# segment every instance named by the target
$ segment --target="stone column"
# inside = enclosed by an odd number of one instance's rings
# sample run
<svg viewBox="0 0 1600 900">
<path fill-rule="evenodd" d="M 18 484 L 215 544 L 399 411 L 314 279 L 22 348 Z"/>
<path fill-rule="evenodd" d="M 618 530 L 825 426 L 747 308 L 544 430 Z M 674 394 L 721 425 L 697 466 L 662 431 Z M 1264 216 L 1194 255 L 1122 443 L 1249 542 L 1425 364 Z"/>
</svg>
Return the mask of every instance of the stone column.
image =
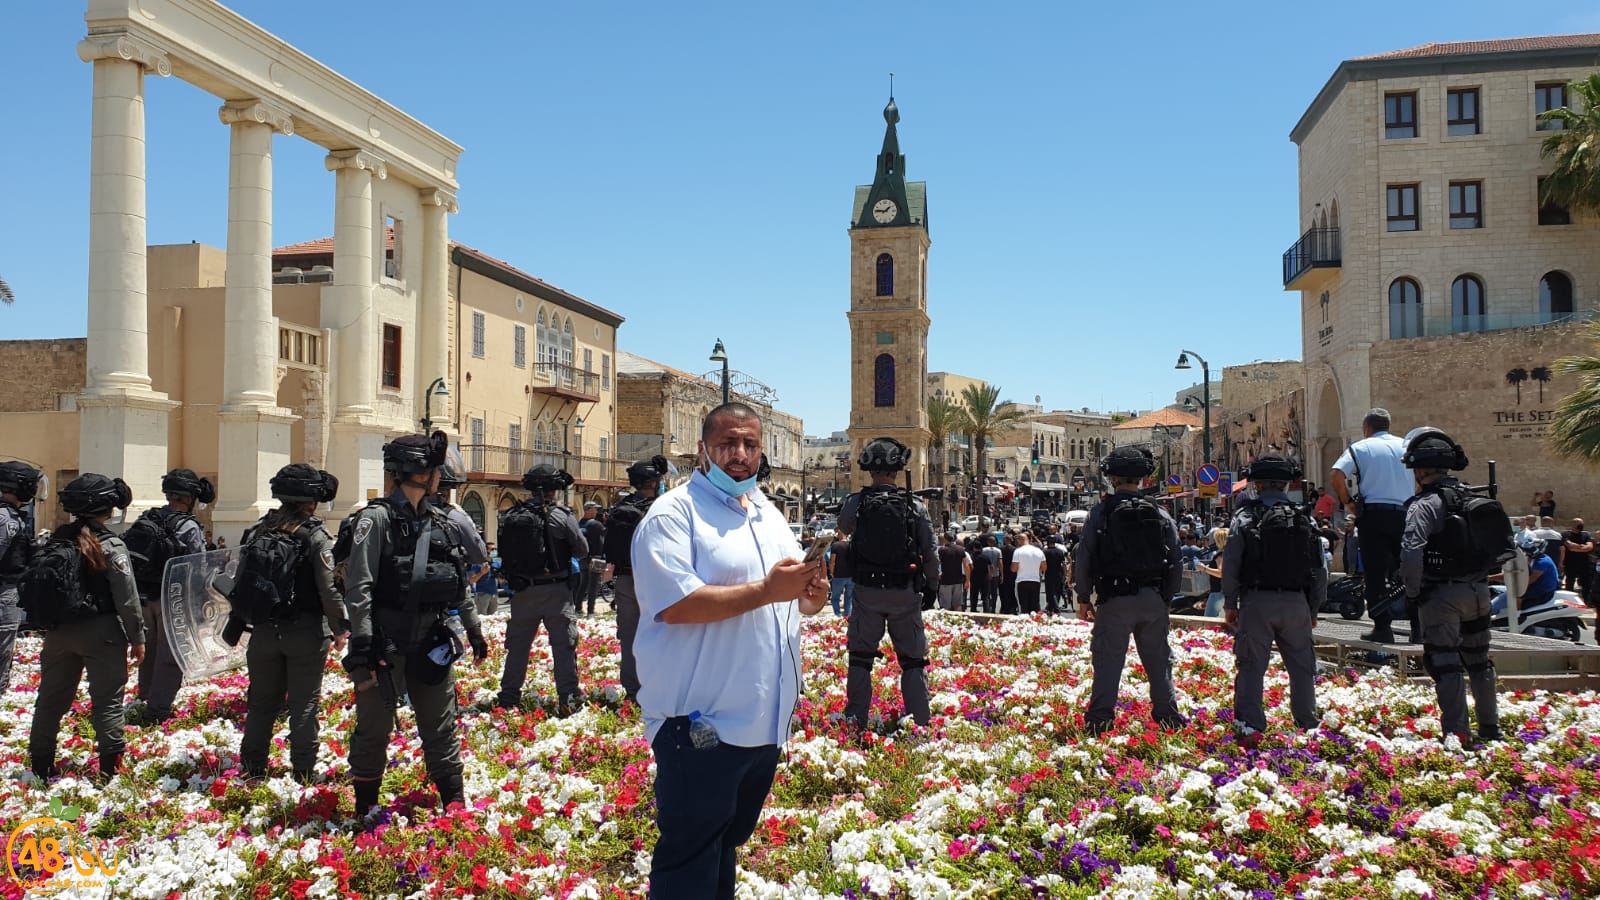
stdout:
<svg viewBox="0 0 1600 900">
<path fill-rule="evenodd" d="M 223 404 L 219 413 L 218 500 L 213 519 L 215 533 L 236 541 L 245 529 L 277 504 L 271 499 L 269 481 L 278 469 L 290 462 L 290 429 L 295 417 L 277 403 L 278 360 L 277 319 L 274 314 L 271 266 L 272 238 L 272 143 L 274 132 L 293 134 L 293 121 L 287 112 L 256 100 L 227 102 L 219 111 L 220 120 L 231 128 L 229 215 L 225 301 Z"/>
<path fill-rule="evenodd" d="M 137 508 L 164 503 L 158 484 L 166 469 L 170 403 L 164 394 L 153 391 L 149 368 L 146 243 L 146 195 L 143 75 L 147 69 L 167 77 L 172 65 L 163 51 L 124 33 L 93 35 L 78 44 L 79 58 L 93 64 L 87 366 L 85 389 L 79 400 L 79 470 L 123 477 L 133 489 Z"/>
<path fill-rule="evenodd" d="M 417 393 L 416 408 L 419 419 L 424 410 L 429 411 L 434 428 L 453 433 L 450 396 L 434 396 L 430 403 L 426 392 L 435 378 L 444 377 L 453 394 L 456 388 L 448 371 L 449 265 L 448 215 L 457 213 L 459 208 L 454 195 L 442 190 L 428 189 L 421 192 L 423 215 L 422 256 L 422 275 L 417 333 L 419 367 L 415 381 Z"/>
<path fill-rule="evenodd" d="M 330 152 L 325 162 L 327 169 L 336 173 L 336 193 L 333 284 L 322 290 L 321 322 L 333 335 L 331 392 L 333 417 L 329 435 L 328 468 L 341 482 L 336 518 L 366 500 L 368 489 L 382 490 L 381 448 L 387 434 L 376 418 L 379 321 L 373 306 L 372 289 L 378 275 L 374 265 L 376 211 L 373 198 L 373 178 L 387 178 L 386 161 L 368 152 L 357 149 Z"/>
</svg>

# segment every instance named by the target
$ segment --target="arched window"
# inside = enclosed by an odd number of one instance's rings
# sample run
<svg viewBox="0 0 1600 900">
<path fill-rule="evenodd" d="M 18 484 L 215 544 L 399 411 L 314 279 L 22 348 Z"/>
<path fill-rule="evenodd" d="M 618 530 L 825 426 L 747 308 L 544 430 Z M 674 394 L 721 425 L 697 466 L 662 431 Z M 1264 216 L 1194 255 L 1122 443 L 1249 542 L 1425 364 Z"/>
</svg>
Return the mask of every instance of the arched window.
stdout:
<svg viewBox="0 0 1600 900">
<path fill-rule="evenodd" d="M 536 366 L 543 368 L 547 360 L 547 348 L 549 337 L 547 332 L 545 312 L 542 308 L 537 312 L 536 327 L 536 343 L 535 356 Z"/>
<path fill-rule="evenodd" d="M 468 492 L 462 497 L 461 504 L 462 509 L 481 532 L 485 526 L 485 508 L 482 500 L 476 492 Z"/>
<path fill-rule="evenodd" d="M 570 316 L 566 319 L 561 340 L 561 364 L 569 380 L 572 376 L 572 368 L 574 356 L 574 341 L 572 320 Z"/>
<path fill-rule="evenodd" d="M 1418 337 L 1423 335 L 1421 289 L 1416 281 L 1408 277 L 1402 277 L 1392 282 L 1389 291 L 1389 335 L 1391 339 Z"/>
<path fill-rule="evenodd" d="M 1539 286 L 1539 310 L 1542 321 L 1554 321 L 1573 314 L 1573 286 L 1570 277 L 1558 270 L 1546 274 L 1541 280 Z"/>
<path fill-rule="evenodd" d="M 538 422 L 535 427 L 533 448 L 536 452 L 545 450 L 546 434 L 543 422 Z"/>
<path fill-rule="evenodd" d="M 1482 282 L 1476 276 L 1464 275 L 1457 278 L 1452 285 L 1452 332 L 1477 332 L 1487 330 L 1486 311 L 1486 304 Z"/>
<path fill-rule="evenodd" d="M 886 252 L 878 256 L 876 262 L 876 296 L 892 296 L 894 292 L 894 262 L 892 256 Z"/>
<path fill-rule="evenodd" d="M 895 407 L 896 386 L 895 381 L 895 362 L 893 356 L 887 353 L 877 356 L 875 363 L 875 407 Z"/>
</svg>

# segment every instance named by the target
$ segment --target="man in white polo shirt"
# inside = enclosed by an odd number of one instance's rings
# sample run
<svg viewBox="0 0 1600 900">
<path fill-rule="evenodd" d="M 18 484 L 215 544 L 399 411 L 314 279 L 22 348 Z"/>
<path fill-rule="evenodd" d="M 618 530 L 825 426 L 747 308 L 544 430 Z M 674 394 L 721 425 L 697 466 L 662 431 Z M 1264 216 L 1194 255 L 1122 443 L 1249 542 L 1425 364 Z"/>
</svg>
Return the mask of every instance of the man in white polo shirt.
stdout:
<svg viewBox="0 0 1600 900">
<path fill-rule="evenodd" d="M 1040 608 L 1040 594 L 1042 575 L 1046 562 L 1045 553 L 1032 542 L 1033 534 L 1024 530 L 1018 537 L 1019 545 L 1013 553 L 1012 568 L 1015 575 L 1017 595 L 1021 614 L 1025 615 L 1038 612 Z"/>
<path fill-rule="evenodd" d="M 761 420 L 749 406 L 735 402 L 713 409 L 703 422 L 699 464 L 688 482 L 657 498 L 639 525 L 632 542 L 633 577 L 641 614 L 634 650 L 641 687 L 638 698 L 655 757 L 658 837 L 652 861 L 649 896 L 653 900 L 733 899 L 738 848 L 753 834 L 775 773 L 779 746 L 786 742 L 800 684 L 799 615 L 813 615 L 827 605 L 828 583 L 819 562 L 803 562 L 798 544 L 782 513 L 769 503 L 756 484 L 762 453 Z"/>
<path fill-rule="evenodd" d="M 1403 439 L 1389 433 L 1390 417 L 1386 409 L 1374 408 L 1363 418 L 1363 439 L 1350 445 L 1334 464 L 1328 482 L 1348 513 L 1355 517 L 1360 536 L 1359 549 L 1367 604 L 1375 628 L 1361 638 L 1381 643 L 1393 643 L 1395 639 L 1391 625 L 1394 613 L 1387 601 L 1389 583 L 1398 577 L 1401 539 L 1405 523 L 1404 503 L 1415 493 L 1415 480 L 1401 460 L 1407 446 Z M 1412 627 L 1411 642 L 1418 642 L 1418 628 Z"/>
</svg>

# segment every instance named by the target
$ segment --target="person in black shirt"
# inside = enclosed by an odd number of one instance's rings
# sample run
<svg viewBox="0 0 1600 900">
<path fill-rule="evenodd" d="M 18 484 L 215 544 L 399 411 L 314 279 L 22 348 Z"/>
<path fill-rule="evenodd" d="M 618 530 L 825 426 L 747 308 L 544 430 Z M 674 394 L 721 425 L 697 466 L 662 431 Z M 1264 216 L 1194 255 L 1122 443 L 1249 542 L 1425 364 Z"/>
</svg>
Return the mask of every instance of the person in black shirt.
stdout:
<svg viewBox="0 0 1600 900">
<path fill-rule="evenodd" d="M 948 533 L 941 533 L 938 551 L 940 564 L 939 603 L 941 608 L 947 610 L 958 610 L 962 608 L 968 588 L 968 573 L 971 567 L 966 554 L 961 545 L 955 544 Z"/>
<path fill-rule="evenodd" d="M 1013 555 L 1016 548 L 1016 539 L 1013 533 L 1008 532 L 1001 550 L 1002 562 L 1000 573 L 1000 613 L 1015 616 L 1018 612 L 1016 589 L 1016 577 L 1011 567 Z"/>
<path fill-rule="evenodd" d="M 1563 563 L 1566 590 L 1579 592 L 1582 597 L 1588 599 L 1595 574 L 1595 569 L 1592 554 L 1595 548 L 1592 534 L 1586 531 L 1584 520 L 1576 517 L 1571 523 L 1571 529 L 1563 534 L 1566 551 Z"/>
<path fill-rule="evenodd" d="M 969 539 L 969 563 L 970 583 L 968 596 L 969 612 L 985 612 L 992 611 L 992 600 L 989 589 L 989 559 L 984 555 L 984 543 L 976 539 Z"/>
<path fill-rule="evenodd" d="M 605 568 L 604 550 L 605 538 L 605 528 L 600 516 L 600 505 L 593 500 L 584 504 L 584 517 L 580 523 L 580 529 L 587 544 L 587 551 L 582 562 L 579 575 L 574 584 L 575 589 L 574 604 L 578 614 L 592 617 L 595 613 L 595 605 Z"/>
<path fill-rule="evenodd" d="M 1067 551 L 1062 547 L 1059 536 L 1052 534 L 1049 538 L 1045 552 L 1045 574 L 1046 612 L 1053 615 L 1061 612 L 1066 608 L 1063 602 L 1066 571 Z"/>
</svg>

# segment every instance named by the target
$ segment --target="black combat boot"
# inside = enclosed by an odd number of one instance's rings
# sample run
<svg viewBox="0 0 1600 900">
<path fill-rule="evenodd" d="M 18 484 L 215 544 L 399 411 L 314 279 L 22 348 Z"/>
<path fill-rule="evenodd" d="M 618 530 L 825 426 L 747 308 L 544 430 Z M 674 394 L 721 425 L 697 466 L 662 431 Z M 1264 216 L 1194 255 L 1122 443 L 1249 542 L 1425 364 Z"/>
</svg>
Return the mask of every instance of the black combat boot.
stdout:
<svg viewBox="0 0 1600 900">
<path fill-rule="evenodd" d="M 100 753 L 99 758 L 100 765 L 98 779 L 101 784 L 107 783 L 118 771 L 123 754 L 122 750 L 104 751 Z"/>
<path fill-rule="evenodd" d="M 355 815 L 359 818 L 364 817 L 377 805 L 381 782 L 377 780 L 354 781 L 354 803 Z"/>
<path fill-rule="evenodd" d="M 53 760 L 45 757 L 33 756 L 30 760 L 30 769 L 35 776 L 44 781 L 48 781 L 58 776 L 59 771 Z"/>
<path fill-rule="evenodd" d="M 447 810 L 452 803 L 465 804 L 463 781 L 459 774 L 450 776 L 443 776 L 435 781 L 440 800 L 441 809 Z"/>
<path fill-rule="evenodd" d="M 1362 640 L 1385 644 L 1395 644 L 1395 637 L 1389 620 L 1375 620 L 1372 631 L 1364 633 L 1360 636 Z"/>
</svg>

